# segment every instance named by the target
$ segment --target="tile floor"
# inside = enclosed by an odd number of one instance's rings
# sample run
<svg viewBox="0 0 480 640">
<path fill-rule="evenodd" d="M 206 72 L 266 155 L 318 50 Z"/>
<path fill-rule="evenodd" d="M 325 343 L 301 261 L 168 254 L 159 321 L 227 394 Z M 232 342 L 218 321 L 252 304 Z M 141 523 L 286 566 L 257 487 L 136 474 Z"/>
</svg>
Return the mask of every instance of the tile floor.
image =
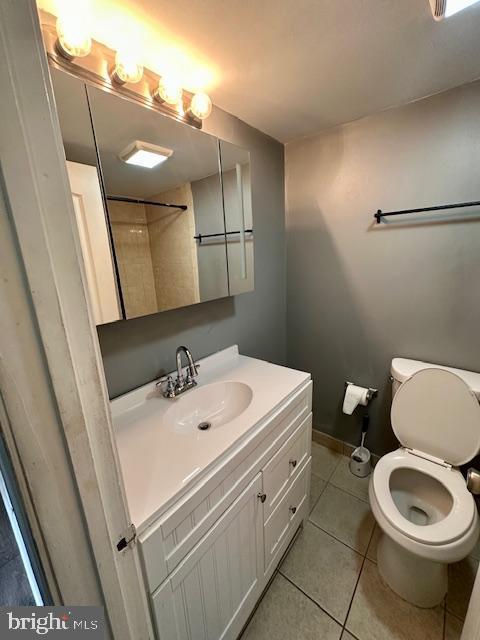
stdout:
<svg viewBox="0 0 480 640">
<path fill-rule="evenodd" d="M 243 640 L 459 640 L 473 582 L 480 557 L 480 543 L 467 559 L 450 567 L 449 581 L 450 590 L 445 603 L 433 609 L 421 609 L 409 604 L 394 594 L 380 579 L 376 564 L 376 547 L 380 533 L 368 506 L 368 479 L 358 479 L 350 473 L 347 458 L 314 442 L 312 446 L 312 467 L 310 513 L 309 520 L 288 552 L 243 635 Z"/>
<path fill-rule="evenodd" d="M 14 535 L 2 498 L 0 496 L 0 606 L 29 606 L 35 604 L 33 596 L 24 567 Z"/>
</svg>

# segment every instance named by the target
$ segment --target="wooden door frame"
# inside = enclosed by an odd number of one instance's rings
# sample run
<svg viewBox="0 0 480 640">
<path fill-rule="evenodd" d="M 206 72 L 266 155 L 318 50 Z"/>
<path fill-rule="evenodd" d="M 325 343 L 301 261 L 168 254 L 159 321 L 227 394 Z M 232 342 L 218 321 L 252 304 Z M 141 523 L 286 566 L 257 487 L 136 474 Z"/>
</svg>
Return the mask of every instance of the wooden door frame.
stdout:
<svg viewBox="0 0 480 640">
<path fill-rule="evenodd" d="M 69 604 L 104 604 L 114 640 L 141 640 L 153 637 L 136 547 L 119 552 L 115 545 L 130 524 L 112 429 L 107 391 L 97 335 L 88 304 L 74 212 L 51 81 L 34 0 L 0 0 L 0 148 L 1 156 L 0 209 L 2 229 L 0 244 L 2 280 L 0 375 L 0 389 L 8 422 L 6 440 L 32 522 L 33 531 L 54 601 Z"/>
</svg>

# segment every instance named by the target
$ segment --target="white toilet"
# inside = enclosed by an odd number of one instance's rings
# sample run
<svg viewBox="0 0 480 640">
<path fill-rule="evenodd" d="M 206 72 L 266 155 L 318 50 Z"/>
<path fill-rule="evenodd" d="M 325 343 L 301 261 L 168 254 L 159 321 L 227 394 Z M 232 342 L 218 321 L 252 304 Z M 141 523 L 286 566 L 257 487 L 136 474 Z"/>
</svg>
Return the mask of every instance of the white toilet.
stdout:
<svg viewBox="0 0 480 640">
<path fill-rule="evenodd" d="M 433 607 L 441 602 L 447 592 L 447 564 L 461 560 L 468 555 L 476 544 L 479 532 L 479 520 L 473 495 L 467 490 L 465 479 L 456 467 L 470 461 L 480 450 L 480 374 L 411 360 L 397 358 L 392 361 L 393 397 L 391 412 L 392 427 L 401 445 L 399 449 L 382 457 L 374 468 L 369 487 L 369 500 L 374 515 L 383 532 L 378 544 L 377 557 L 379 572 L 386 583 L 402 598 L 420 607 Z"/>
</svg>

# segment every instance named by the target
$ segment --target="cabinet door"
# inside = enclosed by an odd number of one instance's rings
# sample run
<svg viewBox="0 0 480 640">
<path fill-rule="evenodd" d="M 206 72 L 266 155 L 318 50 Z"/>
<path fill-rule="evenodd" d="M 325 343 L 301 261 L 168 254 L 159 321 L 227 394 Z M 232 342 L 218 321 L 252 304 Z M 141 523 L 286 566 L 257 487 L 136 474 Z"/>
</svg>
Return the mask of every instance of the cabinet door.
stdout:
<svg viewBox="0 0 480 640">
<path fill-rule="evenodd" d="M 261 473 L 255 478 L 169 578 L 152 596 L 157 633 L 160 640 L 204 640 L 235 639 L 246 621 L 263 587 L 263 519 L 257 494 L 261 491 Z"/>
</svg>

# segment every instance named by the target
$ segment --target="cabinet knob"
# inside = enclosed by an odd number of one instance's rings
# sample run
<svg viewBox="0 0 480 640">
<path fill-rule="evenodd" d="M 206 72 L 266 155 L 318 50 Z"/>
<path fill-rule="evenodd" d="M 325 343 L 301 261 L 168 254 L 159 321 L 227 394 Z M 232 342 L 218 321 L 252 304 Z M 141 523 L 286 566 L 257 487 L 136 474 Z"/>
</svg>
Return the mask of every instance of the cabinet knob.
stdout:
<svg viewBox="0 0 480 640">
<path fill-rule="evenodd" d="M 294 514 L 296 513 L 297 509 L 297 507 L 293 506 L 291 506 L 290 509 L 291 513 Z"/>
<path fill-rule="evenodd" d="M 264 493 L 259 492 L 257 495 L 257 498 L 260 499 L 261 502 L 264 503 L 266 499 L 266 494 Z"/>
<path fill-rule="evenodd" d="M 295 468 L 297 464 L 297 460 L 295 459 L 291 459 L 290 458 L 289 463 L 293 468 Z"/>
</svg>

